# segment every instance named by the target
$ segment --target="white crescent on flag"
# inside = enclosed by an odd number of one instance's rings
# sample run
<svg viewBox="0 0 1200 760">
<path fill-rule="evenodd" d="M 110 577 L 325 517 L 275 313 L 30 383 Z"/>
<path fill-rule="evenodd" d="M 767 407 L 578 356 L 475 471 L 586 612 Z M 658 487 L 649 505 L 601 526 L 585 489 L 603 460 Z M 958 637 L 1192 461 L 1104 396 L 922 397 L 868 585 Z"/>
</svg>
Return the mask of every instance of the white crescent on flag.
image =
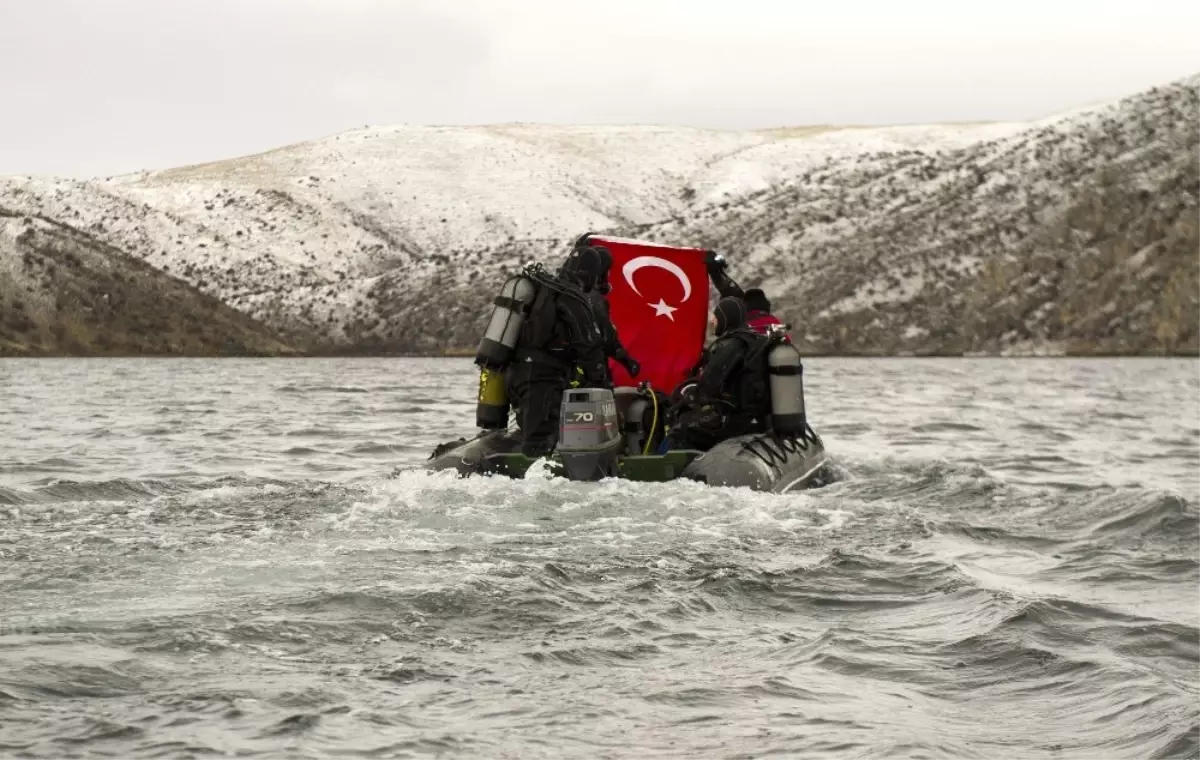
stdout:
<svg viewBox="0 0 1200 760">
<path fill-rule="evenodd" d="M 634 275 L 641 269 L 647 267 L 655 267 L 660 268 L 674 275 L 679 281 L 683 289 L 684 294 L 680 303 L 687 301 L 692 293 L 692 284 L 683 269 L 671 261 L 655 256 L 640 256 L 632 259 L 624 264 L 622 271 L 624 278 L 631 288 L 640 296 L 642 295 L 634 281 Z M 673 313 L 677 308 L 669 305 L 660 297 L 658 303 L 648 305 L 655 310 L 657 316 L 665 316 L 674 321 Z"/>
</svg>

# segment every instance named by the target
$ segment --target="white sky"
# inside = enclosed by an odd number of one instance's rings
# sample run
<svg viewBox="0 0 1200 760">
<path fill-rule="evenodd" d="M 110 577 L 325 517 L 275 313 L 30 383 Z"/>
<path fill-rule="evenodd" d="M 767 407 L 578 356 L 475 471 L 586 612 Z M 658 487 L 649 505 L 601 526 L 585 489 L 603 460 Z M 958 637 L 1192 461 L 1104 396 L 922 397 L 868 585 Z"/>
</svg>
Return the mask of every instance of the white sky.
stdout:
<svg viewBox="0 0 1200 760">
<path fill-rule="evenodd" d="M 1126 94 L 1200 71 L 1200 3 L 1171 0 L 940 0 L 140 0 L 0 0 L 0 174 L 46 173 L 85 177 L 234 157 L 370 124 L 462 124 L 518 121 L 561 123 L 659 123 L 721 128 L 754 128 L 813 123 L 879 123 L 1027 119 Z"/>
</svg>

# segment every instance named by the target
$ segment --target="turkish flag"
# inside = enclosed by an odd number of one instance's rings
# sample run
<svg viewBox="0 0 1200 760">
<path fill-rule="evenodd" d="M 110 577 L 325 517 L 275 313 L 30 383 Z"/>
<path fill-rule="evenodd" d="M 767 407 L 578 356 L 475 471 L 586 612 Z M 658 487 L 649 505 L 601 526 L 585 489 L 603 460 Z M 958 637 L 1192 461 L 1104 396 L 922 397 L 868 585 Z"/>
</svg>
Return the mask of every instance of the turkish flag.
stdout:
<svg viewBox="0 0 1200 760">
<path fill-rule="evenodd" d="M 608 279 L 611 289 L 607 297 L 613 324 L 625 349 L 641 365 L 638 378 L 631 378 L 623 366 L 610 359 L 614 385 L 634 385 L 647 380 L 656 389 L 669 394 L 683 381 L 699 359 L 704 347 L 709 313 L 709 280 L 705 262 L 706 250 L 697 248 L 674 247 L 634 240 L 592 235 L 587 243 L 608 248 L 614 260 Z"/>
</svg>

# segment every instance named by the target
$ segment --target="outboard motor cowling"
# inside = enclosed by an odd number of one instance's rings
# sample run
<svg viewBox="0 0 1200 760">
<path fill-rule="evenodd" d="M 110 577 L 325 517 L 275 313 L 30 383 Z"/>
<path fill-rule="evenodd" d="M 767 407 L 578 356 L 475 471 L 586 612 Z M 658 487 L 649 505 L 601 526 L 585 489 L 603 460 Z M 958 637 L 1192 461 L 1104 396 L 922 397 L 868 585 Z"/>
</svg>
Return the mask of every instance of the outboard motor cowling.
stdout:
<svg viewBox="0 0 1200 760">
<path fill-rule="evenodd" d="M 795 346 L 788 342 L 778 342 L 768 350 L 769 387 L 771 400 L 771 427 L 775 433 L 786 436 L 802 436 L 807 426 L 803 388 L 801 353 Z"/>
<path fill-rule="evenodd" d="M 617 474 L 618 456 L 622 442 L 615 400 L 612 391 L 604 388 L 579 388 L 565 390 L 561 407 L 559 440 L 556 449 L 569 479 L 581 481 L 593 481 Z"/>
</svg>

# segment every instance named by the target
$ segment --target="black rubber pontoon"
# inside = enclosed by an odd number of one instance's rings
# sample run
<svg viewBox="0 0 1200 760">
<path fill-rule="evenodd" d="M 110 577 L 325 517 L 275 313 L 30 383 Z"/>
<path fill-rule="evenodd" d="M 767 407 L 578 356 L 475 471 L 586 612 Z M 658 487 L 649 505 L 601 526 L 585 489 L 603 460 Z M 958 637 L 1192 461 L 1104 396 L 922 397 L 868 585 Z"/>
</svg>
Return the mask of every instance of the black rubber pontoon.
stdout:
<svg viewBox="0 0 1200 760">
<path fill-rule="evenodd" d="M 571 480 L 592 481 L 613 477 L 638 481 L 663 482 L 683 478 L 714 486 L 745 487 L 757 491 L 781 493 L 824 485 L 832 480 L 822 440 L 806 425 L 801 435 L 781 436 L 770 433 L 741 436 L 724 441 L 708 451 L 674 450 L 662 455 L 648 454 L 647 435 L 653 443 L 655 422 L 648 427 L 641 423 L 647 404 L 656 400 L 637 388 L 620 387 L 614 391 L 597 388 L 572 389 L 565 393 L 560 418 L 560 437 L 555 451 L 548 459 L 551 473 Z M 537 459 L 520 454 L 517 434 L 498 429 L 438 446 L 425 466 L 430 471 L 453 469 L 463 476 L 488 474 L 522 478 Z"/>
</svg>

